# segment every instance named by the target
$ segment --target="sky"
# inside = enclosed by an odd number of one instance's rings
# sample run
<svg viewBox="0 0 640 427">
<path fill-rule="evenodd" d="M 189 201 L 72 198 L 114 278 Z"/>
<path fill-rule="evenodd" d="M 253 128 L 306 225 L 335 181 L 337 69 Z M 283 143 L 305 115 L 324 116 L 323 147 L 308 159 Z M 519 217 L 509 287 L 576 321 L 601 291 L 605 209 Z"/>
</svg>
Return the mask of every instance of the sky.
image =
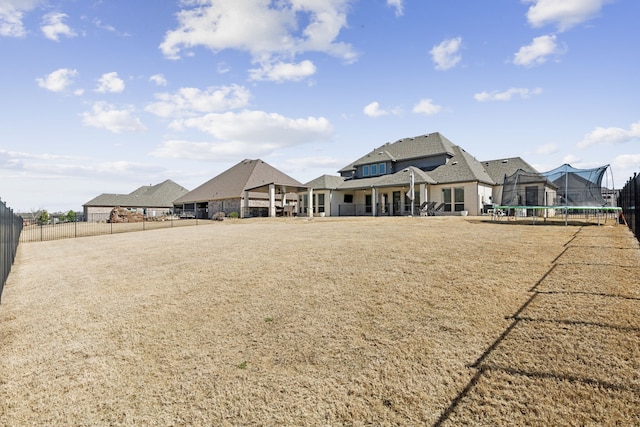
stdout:
<svg viewBox="0 0 640 427">
<path fill-rule="evenodd" d="M 81 210 L 83 204 L 103 193 L 127 194 L 144 185 L 155 185 L 169 179 L 191 190 L 245 159 L 261 159 L 304 184 L 323 174 L 338 175 L 337 171 L 381 145 L 404 138 L 439 132 L 480 161 L 520 156 L 542 173 L 566 163 L 581 169 L 610 164 L 604 185 L 620 188 L 640 169 L 640 26 L 639 0 L 159 0 L 0 0 L 0 94 L 0 199 L 16 212 Z"/>
</svg>

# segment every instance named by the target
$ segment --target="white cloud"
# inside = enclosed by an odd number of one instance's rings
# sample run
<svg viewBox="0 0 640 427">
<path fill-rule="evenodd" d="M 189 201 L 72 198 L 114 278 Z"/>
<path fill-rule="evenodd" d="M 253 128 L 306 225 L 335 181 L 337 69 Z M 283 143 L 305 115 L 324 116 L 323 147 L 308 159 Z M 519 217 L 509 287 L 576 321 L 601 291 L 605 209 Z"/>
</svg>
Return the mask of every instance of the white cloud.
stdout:
<svg viewBox="0 0 640 427">
<path fill-rule="evenodd" d="M 402 16 L 404 12 L 403 9 L 403 1 L 405 0 L 387 0 L 387 5 L 395 8 L 395 13 L 397 17 Z"/>
<path fill-rule="evenodd" d="M 279 62 L 275 64 L 263 64 L 262 68 L 254 69 L 249 70 L 251 80 L 273 81 L 277 82 L 290 81 L 300 81 L 316 73 L 316 68 L 312 61 L 305 60 L 297 64 L 293 63 L 287 63 Z"/>
<path fill-rule="evenodd" d="M 104 24 L 100 19 L 95 19 L 91 22 L 98 28 L 115 34 L 121 37 L 128 37 L 132 35 L 130 33 L 118 31 L 114 26 L 108 24 Z"/>
<path fill-rule="evenodd" d="M 325 117 L 312 117 L 295 119 L 286 117 L 276 113 L 268 113 L 260 111 L 245 110 L 240 112 L 212 113 L 200 117 L 178 120 L 172 122 L 172 127 L 178 130 L 188 128 L 195 129 L 209 134 L 222 141 L 259 146 L 273 150 L 282 147 L 299 145 L 313 141 L 329 139 L 333 132 L 333 127 Z"/>
<path fill-rule="evenodd" d="M 206 161 L 231 161 L 240 158 L 261 157 L 269 153 L 272 150 L 258 145 L 252 146 L 244 142 L 229 141 L 219 142 L 197 142 L 182 140 L 169 140 L 164 142 L 157 148 L 151 152 L 152 156 L 163 158 L 178 159 L 184 159 Z"/>
<path fill-rule="evenodd" d="M 95 91 L 101 93 L 119 93 L 123 92 L 125 88 L 125 84 L 123 80 L 119 78 L 117 72 L 110 72 L 102 75 L 98 81 L 98 85 Z"/>
<path fill-rule="evenodd" d="M 76 37 L 77 35 L 70 27 L 62 21 L 69 16 L 65 14 L 58 12 L 47 13 L 43 18 L 43 25 L 41 26 L 41 30 L 47 39 L 59 41 L 59 36 Z"/>
<path fill-rule="evenodd" d="M 456 38 L 446 39 L 439 44 L 434 46 L 431 50 L 430 53 L 435 64 L 437 70 L 446 70 L 455 67 L 461 60 L 461 56 L 459 52 L 462 44 L 462 40 L 461 36 Z"/>
<path fill-rule="evenodd" d="M 327 141 L 333 134 L 333 128 L 330 122 L 323 117 L 293 118 L 285 117 L 279 114 L 256 111 L 247 110 L 240 112 L 212 113 L 200 117 L 173 121 L 172 127 L 177 130 L 195 129 L 213 136 L 216 141 L 206 142 L 195 142 L 183 140 L 167 140 L 153 152 L 154 156 L 170 158 L 182 158 L 200 160 L 232 160 L 241 157 L 259 157 L 267 155 L 279 149 L 306 144 L 315 141 Z"/>
<path fill-rule="evenodd" d="M 619 179 L 622 179 L 622 183 L 633 176 L 633 173 L 640 173 L 640 154 L 622 154 L 614 158 L 612 162 L 612 167 L 619 171 L 623 171 L 623 175 L 617 177 L 616 181 L 620 183 Z"/>
<path fill-rule="evenodd" d="M 562 160 L 562 164 L 569 164 L 575 166 L 573 167 L 578 167 L 577 165 L 583 160 L 579 157 L 573 154 L 569 154 L 565 156 L 564 156 Z"/>
<path fill-rule="evenodd" d="M 396 108 L 385 110 L 380 108 L 380 104 L 378 102 L 374 101 L 364 107 L 363 110 L 364 114 L 370 117 L 378 117 L 388 115 L 396 115 L 400 113 L 400 109 Z"/>
<path fill-rule="evenodd" d="M 220 74 L 225 74 L 231 71 L 231 67 L 225 62 L 221 62 L 217 64 L 217 72 Z"/>
<path fill-rule="evenodd" d="M 244 107 L 248 105 L 251 94 L 246 88 L 238 85 L 229 85 L 231 86 L 213 87 L 209 88 L 204 91 L 196 88 L 181 88 L 175 93 L 161 93 L 154 96 L 159 100 L 148 105 L 145 110 L 161 117 L 180 117 L 184 115 L 190 115 L 225 111 L 231 109 L 235 109 Z"/>
<path fill-rule="evenodd" d="M 76 69 L 62 68 L 54 71 L 42 78 L 37 78 L 36 80 L 39 86 L 53 92 L 62 92 L 72 84 L 73 84 L 73 78 L 79 74 Z"/>
<path fill-rule="evenodd" d="M 336 40 L 341 30 L 347 26 L 346 15 L 351 0 L 282 0 L 275 2 L 259 0 L 199 0 L 182 3 L 185 5 L 194 5 L 191 9 L 186 8 L 177 13 L 178 23 L 177 29 L 168 31 L 159 47 L 165 56 L 172 59 L 179 58 L 183 50 L 199 47 L 205 47 L 215 52 L 226 49 L 233 49 L 248 52 L 254 61 L 259 63 L 286 62 L 297 55 L 307 52 L 322 52 L 353 62 L 358 56 L 350 45 Z"/>
<path fill-rule="evenodd" d="M 610 127 L 606 128 L 602 127 L 597 127 L 592 131 L 588 133 L 584 136 L 583 140 L 578 143 L 578 148 L 585 148 L 597 145 L 611 145 L 625 143 L 636 139 L 640 139 L 640 121 L 630 125 L 630 129 L 625 129 L 614 127 Z"/>
<path fill-rule="evenodd" d="M 165 86 L 167 85 L 167 81 L 163 74 L 155 74 L 150 77 L 149 80 L 159 86 Z"/>
<path fill-rule="evenodd" d="M 525 2 L 534 4 L 528 9 L 527 18 L 530 24 L 534 27 L 540 27 L 548 24 L 552 24 L 556 25 L 559 31 L 563 31 L 582 23 L 596 16 L 600 11 L 602 7 L 608 0 L 525 0 Z"/>
<path fill-rule="evenodd" d="M 545 144 L 541 146 L 540 146 L 535 150 L 535 154 L 540 155 L 548 155 L 556 153 L 559 149 L 558 148 L 555 144 Z"/>
<path fill-rule="evenodd" d="M 25 13 L 30 11 L 42 3 L 42 0 L 3 0 L 0 4 L 0 36 L 15 37 L 23 37 L 27 34 L 22 21 Z"/>
<path fill-rule="evenodd" d="M 116 134 L 126 132 L 141 132 L 147 130 L 138 117 L 134 116 L 134 107 L 127 107 L 123 109 L 118 109 L 114 106 L 103 102 L 98 102 L 93 105 L 91 112 L 86 112 L 82 114 L 84 125 L 108 130 Z"/>
<path fill-rule="evenodd" d="M 284 160 L 285 169 L 292 172 L 298 172 L 307 171 L 310 169 L 316 169 L 323 168 L 321 169 L 331 168 L 337 170 L 344 166 L 347 161 L 342 159 L 338 159 L 327 156 L 321 156 L 317 157 L 304 157 L 288 158 Z"/>
<path fill-rule="evenodd" d="M 501 92 L 496 91 L 490 92 L 485 91 L 480 93 L 474 94 L 474 99 L 480 102 L 493 101 L 510 101 L 512 97 L 517 95 L 524 99 L 528 98 L 532 95 L 537 95 L 542 93 L 542 88 L 536 88 L 531 90 L 526 88 L 509 88 L 508 90 Z"/>
<path fill-rule="evenodd" d="M 430 115 L 438 114 L 442 110 L 442 106 L 434 104 L 430 98 L 421 100 L 414 106 L 413 111 L 415 113 Z"/>
<path fill-rule="evenodd" d="M 566 50 L 559 47 L 556 42 L 556 35 L 545 35 L 534 38 L 531 44 L 521 47 L 518 52 L 514 54 L 514 64 L 528 67 L 541 64 L 545 62 L 549 56 L 563 54 Z"/>
</svg>

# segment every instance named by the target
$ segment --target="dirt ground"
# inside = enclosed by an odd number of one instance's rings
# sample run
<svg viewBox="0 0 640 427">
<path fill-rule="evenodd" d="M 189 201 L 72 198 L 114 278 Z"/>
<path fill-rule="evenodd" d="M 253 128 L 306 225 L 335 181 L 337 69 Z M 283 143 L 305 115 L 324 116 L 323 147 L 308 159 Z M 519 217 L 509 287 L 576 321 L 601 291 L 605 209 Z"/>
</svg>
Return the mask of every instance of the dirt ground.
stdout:
<svg viewBox="0 0 640 427">
<path fill-rule="evenodd" d="M 21 244 L 0 304 L 0 425 L 147 425 L 294 426 L 425 425 L 639 425 L 640 417 L 640 246 L 624 225 L 558 225 L 487 221 L 469 217 L 417 217 L 409 218 L 294 218 L 231 220 L 193 226 L 43 242 Z"/>
</svg>

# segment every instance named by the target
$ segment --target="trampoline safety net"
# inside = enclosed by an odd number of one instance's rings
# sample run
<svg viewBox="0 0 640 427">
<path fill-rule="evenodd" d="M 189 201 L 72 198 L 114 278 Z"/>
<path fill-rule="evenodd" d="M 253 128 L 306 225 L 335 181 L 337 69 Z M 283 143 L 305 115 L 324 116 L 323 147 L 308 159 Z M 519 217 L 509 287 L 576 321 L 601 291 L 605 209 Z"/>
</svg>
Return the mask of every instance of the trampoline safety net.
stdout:
<svg viewBox="0 0 640 427">
<path fill-rule="evenodd" d="M 510 176 L 505 175 L 501 205 L 506 206 L 538 206 L 577 207 L 604 207 L 607 203 L 602 194 L 602 180 L 609 165 L 588 169 L 577 169 L 567 163 L 555 169 L 544 173 L 533 173 L 519 170 Z"/>
</svg>

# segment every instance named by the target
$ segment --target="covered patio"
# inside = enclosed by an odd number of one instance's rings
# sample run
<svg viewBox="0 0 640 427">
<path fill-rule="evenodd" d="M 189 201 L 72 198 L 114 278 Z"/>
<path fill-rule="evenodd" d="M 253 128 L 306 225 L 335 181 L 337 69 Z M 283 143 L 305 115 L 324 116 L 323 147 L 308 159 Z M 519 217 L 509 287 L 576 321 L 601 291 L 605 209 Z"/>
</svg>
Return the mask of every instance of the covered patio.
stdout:
<svg viewBox="0 0 640 427">
<path fill-rule="evenodd" d="M 244 200 L 244 208 L 241 217 L 245 218 L 245 214 L 249 209 L 249 193 L 264 193 L 268 194 L 268 217 L 276 217 L 280 211 L 283 216 L 293 216 L 298 214 L 297 209 L 298 202 L 297 195 L 299 193 L 309 192 L 309 200 L 313 201 L 313 189 L 309 187 L 276 182 L 272 182 L 257 187 L 245 189 Z M 308 216 L 313 216 L 313 209 L 309 209 Z M 293 203 L 287 203 L 287 196 Z"/>
</svg>

